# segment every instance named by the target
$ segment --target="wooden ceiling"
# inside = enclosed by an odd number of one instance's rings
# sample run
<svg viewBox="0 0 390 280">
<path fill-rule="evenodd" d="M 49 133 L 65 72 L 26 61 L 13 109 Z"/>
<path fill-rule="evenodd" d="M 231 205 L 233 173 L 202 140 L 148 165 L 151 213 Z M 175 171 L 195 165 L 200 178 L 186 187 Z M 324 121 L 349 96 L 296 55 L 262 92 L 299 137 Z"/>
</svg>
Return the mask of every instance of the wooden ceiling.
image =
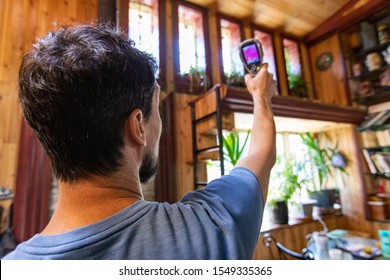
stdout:
<svg viewBox="0 0 390 280">
<path fill-rule="evenodd" d="M 200 6 L 212 8 L 221 13 L 241 19 L 247 19 L 252 22 L 270 29 L 275 30 L 298 37 L 304 37 L 314 30 L 322 23 L 333 15 L 349 2 L 355 2 L 356 5 L 361 5 L 371 0 L 187 0 Z"/>
</svg>

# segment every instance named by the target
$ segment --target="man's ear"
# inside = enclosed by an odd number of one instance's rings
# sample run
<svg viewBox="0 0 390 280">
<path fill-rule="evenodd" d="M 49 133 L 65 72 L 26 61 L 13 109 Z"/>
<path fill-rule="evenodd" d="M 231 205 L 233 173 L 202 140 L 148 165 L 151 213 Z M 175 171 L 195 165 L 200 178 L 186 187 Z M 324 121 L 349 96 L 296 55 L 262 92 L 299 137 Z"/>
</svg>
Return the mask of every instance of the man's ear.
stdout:
<svg viewBox="0 0 390 280">
<path fill-rule="evenodd" d="M 127 126 L 130 139 L 139 145 L 144 146 L 146 145 L 146 139 L 145 128 L 143 120 L 143 114 L 141 110 L 140 109 L 136 109 L 131 112 L 131 113 L 127 120 L 126 124 Z"/>
</svg>

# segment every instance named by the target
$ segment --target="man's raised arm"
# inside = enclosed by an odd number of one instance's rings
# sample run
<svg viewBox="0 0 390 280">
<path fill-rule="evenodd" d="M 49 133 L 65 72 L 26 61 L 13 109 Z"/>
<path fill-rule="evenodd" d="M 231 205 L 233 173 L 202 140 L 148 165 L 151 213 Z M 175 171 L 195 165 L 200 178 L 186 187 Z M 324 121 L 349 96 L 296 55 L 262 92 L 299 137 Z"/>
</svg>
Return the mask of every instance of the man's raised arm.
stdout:
<svg viewBox="0 0 390 280">
<path fill-rule="evenodd" d="M 276 154 L 276 135 L 275 126 L 271 104 L 271 98 L 276 89 L 276 83 L 273 79 L 273 75 L 268 72 L 268 64 L 263 64 L 262 67 L 255 77 L 248 74 L 245 76 L 245 80 L 249 93 L 252 95 L 254 104 L 254 119 L 251 134 L 251 138 L 248 156 L 244 158 L 237 163 L 237 167 L 245 167 L 251 170 L 256 175 L 259 180 L 264 199 L 265 201 L 267 196 L 270 172 L 275 162 Z"/>
</svg>

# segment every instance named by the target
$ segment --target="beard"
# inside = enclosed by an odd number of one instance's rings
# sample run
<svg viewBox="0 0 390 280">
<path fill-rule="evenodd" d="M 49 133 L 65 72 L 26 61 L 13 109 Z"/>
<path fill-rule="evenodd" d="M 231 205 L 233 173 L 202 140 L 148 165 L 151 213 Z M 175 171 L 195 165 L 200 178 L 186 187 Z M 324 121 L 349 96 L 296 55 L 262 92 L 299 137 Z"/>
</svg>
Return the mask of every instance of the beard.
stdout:
<svg viewBox="0 0 390 280">
<path fill-rule="evenodd" d="M 139 172 L 140 182 L 144 184 L 145 183 L 149 182 L 150 180 L 154 178 L 158 171 L 158 157 L 153 155 L 152 153 L 147 153 L 149 154 L 146 154 L 141 164 L 141 166 Z"/>
</svg>

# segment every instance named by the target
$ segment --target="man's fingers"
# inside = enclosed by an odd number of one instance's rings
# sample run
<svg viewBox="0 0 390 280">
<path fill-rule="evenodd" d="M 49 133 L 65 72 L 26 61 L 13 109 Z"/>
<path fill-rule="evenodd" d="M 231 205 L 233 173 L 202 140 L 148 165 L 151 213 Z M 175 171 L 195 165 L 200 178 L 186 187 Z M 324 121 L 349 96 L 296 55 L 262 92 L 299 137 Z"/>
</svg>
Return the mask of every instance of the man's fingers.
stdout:
<svg viewBox="0 0 390 280">
<path fill-rule="evenodd" d="M 253 78 L 252 77 L 250 74 L 246 74 L 244 77 L 246 85 L 248 82 L 249 81 Z"/>
</svg>

